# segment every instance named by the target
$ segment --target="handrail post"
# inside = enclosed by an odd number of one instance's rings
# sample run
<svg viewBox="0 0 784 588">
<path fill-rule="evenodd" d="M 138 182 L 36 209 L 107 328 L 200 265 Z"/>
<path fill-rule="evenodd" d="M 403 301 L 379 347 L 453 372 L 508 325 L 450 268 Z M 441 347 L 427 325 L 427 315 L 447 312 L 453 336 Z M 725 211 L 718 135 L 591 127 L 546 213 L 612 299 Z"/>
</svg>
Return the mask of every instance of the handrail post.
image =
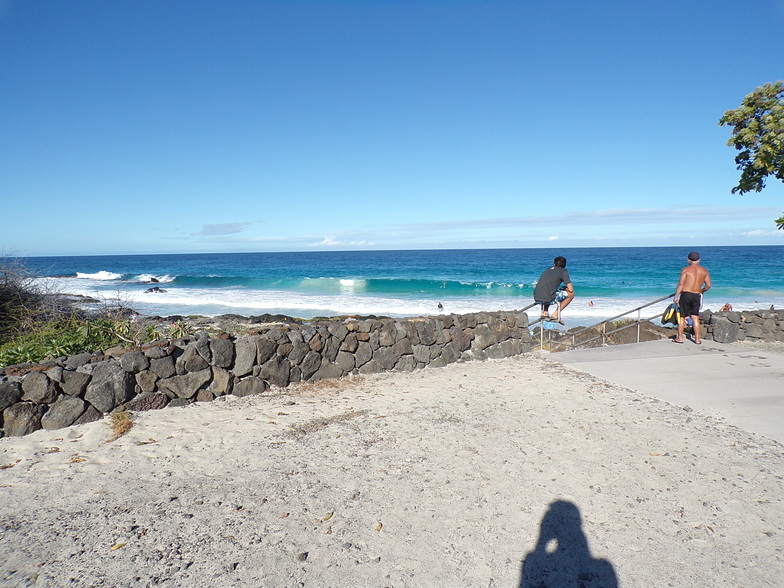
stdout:
<svg viewBox="0 0 784 588">
<path fill-rule="evenodd" d="M 544 331 L 543 327 L 543 323 L 540 319 L 539 323 L 540 333 L 540 351 L 544 351 L 543 342 L 544 335 L 543 332 Z"/>
<path fill-rule="evenodd" d="M 641 309 L 638 309 L 637 314 L 637 341 L 635 342 L 639 343 L 640 342 L 641 324 L 640 326 L 641 316 Z"/>
</svg>

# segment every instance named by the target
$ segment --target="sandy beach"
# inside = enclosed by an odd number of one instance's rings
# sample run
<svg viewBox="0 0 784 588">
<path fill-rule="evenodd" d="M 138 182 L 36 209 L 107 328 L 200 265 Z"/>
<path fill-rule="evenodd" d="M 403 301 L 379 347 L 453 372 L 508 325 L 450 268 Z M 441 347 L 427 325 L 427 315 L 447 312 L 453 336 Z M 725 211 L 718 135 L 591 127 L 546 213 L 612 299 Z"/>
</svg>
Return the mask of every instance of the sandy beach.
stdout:
<svg viewBox="0 0 784 588">
<path fill-rule="evenodd" d="M 0 440 L 0 586 L 308 586 L 625 586 L 782 586 L 784 575 L 784 456 L 782 445 L 726 423 L 571 369 L 535 353 L 513 358 L 465 363 L 407 373 L 388 373 L 294 386 L 252 398 L 223 397 L 214 402 L 135 414 L 133 429 L 111 442 L 108 421 Z"/>
</svg>

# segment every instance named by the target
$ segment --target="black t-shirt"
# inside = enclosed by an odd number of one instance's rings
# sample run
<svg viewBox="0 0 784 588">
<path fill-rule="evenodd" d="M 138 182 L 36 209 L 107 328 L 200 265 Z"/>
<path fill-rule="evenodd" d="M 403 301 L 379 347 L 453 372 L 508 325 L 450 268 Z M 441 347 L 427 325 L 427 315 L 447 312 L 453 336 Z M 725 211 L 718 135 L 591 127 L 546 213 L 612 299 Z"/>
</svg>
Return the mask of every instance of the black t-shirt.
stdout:
<svg viewBox="0 0 784 588">
<path fill-rule="evenodd" d="M 572 283 L 566 268 L 556 267 L 552 267 L 545 270 L 540 277 L 534 290 L 534 300 L 542 302 L 551 302 L 555 297 L 561 283 L 566 284 Z"/>
</svg>

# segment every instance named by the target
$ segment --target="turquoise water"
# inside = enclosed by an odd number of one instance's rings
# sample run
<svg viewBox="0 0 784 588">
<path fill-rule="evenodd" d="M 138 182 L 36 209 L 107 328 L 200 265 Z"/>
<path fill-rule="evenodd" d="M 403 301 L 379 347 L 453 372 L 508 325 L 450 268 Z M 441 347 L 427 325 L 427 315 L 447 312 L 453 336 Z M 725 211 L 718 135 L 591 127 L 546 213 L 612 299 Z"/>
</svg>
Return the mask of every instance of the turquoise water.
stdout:
<svg viewBox="0 0 784 588">
<path fill-rule="evenodd" d="M 280 313 L 303 318 L 349 314 L 371 314 L 397 317 L 437 314 L 439 302 L 446 313 L 520 309 L 530 304 L 535 281 L 556 255 L 564 255 L 577 295 L 565 314 L 566 324 L 588 324 L 619 314 L 636 306 L 673 293 L 689 248 L 597 248 L 389 251 L 44 257 L 24 259 L 25 265 L 56 284 L 60 291 L 109 299 L 118 297 L 145 315 L 200 315 Z M 784 307 L 784 246 L 750 247 L 699 247 L 704 266 L 711 270 L 714 286 L 706 295 L 704 308 L 716 310 L 728 301 L 737 309 Z M 652 316 L 667 306 L 665 302 L 644 312 Z M 145 293 L 153 285 L 165 289 L 166 293 Z"/>
</svg>

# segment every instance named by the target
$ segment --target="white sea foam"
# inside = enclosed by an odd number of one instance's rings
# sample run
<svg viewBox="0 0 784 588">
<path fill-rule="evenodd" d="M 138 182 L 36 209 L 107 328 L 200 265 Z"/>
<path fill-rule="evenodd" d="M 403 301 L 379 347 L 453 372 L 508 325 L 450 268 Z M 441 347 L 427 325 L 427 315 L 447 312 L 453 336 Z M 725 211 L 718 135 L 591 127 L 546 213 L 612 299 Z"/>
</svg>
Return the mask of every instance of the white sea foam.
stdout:
<svg viewBox="0 0 784 588">
<path fill-rule="evenodd" d="M 189 288 L 165 287 L 166 293 L 145 293 L 144 283 L 128 285 L 95 278 L 44 278 L 58 291 L 87 296 L 109 301 L 118 299 L 145 315 L 201 315 L 210 316 L 232 313 L 246 316 L 267 313 L 278 313 L 303 318 L 337 315 L 373 315 L 399 317 L 505 310 L 520 310 L 533 302 L 529 297 L 513 296 L 475 296 L 438 298 L 434 296 L 372 296 L 353 290 L 347 286 L 331 293 L 314 293 L 277 290 L 255 290 L 244 288 Z M 650 302 L 650 298 L 594 298 L 594 306 L 588 306 L 589 299 L 578 297 L 565 310 L 563 316 L 568 327 L 591 325 L 621 315 L 634 308 Z M 766 310 L 773 303 L 777 309 L 784 308 L 784 296 L 778 292 L 778 297 L 766 299 L 766 303 L 733 299 L 734 310 Z M 623 316 L 630 319 L 659 317 L 672 299 L 668 298 L 652 306 Z M 725 301 L 709 299 L 702 309 L 718 311 Z M 531 318 L 538 316 L 538 309 L 534 307 L 527 311 Z M 443 310 L 438 309 L 439 302 L 443 305 Z"/>
<path fill-rule="evenodd" d="M 87 279 L 105 281 L 116 280 L 121 278 L 122 274 L 115 273 L 102 270 L 91 274 L 87 273 L 77 272 L 76 277 L 79 279 Z"/>
<path fill-rule="evenodd" d="M 199 314 L 212 315 L 228 313 L 242 314 L 279 313 L 305 318 L 320 316 L 361 314 L 399 317 L 441 314 L 462 314 L 481 311 L 516 310 L 529 306 L 532 301 L 527 298 L 510 296 L 448 298 L 444 299 L 425 298 L 397 298 L 354 295 L 346 293 L 335 295 L 313 295 L 280 291 L 257 291 L 242 289 L 170 289 L 164 294 L 139 292 L 132 294 L 133 305 L 146 314 Z M 621 314 L 648 301 L 623 299 L 605 300 L 595 300 L 594 307 L 587 307 L 587 301 L 575 302 L 565 310 L 564 319 L 572 326 L 593 324 Z M 643 310 L 638 315 L 644 319 L 661 315 L 669 301 L 665 301 Z M 531 317 L 538 315 L 538 309 L 534 307 L 528 311 Z M 634 319 L 638 317 L 636 312 L 627 316 Z M 438 309 L 439 302 L 443 305 L 443 310 Z"/>
<path fill-rule="evenodd" d="M 368 282 L 364 279 L 342 278 L 332 278 L 324 277 L 314 278 L 304 277 L 297 285 L 298 288 L 306 292 L 316 293 L 321 292 L 338 294 L 339 293 L 349 293 L 349 294 L 366 291 Z"/>
<path fill-rule="evenodd" d="M 159 283 L 170 283 L 175 280 L 176 276 L 164 275 L 143 274 L 133 277 L 133 281 L 143 283 L 153 283 L 155 280 Z"/>
</svg>

